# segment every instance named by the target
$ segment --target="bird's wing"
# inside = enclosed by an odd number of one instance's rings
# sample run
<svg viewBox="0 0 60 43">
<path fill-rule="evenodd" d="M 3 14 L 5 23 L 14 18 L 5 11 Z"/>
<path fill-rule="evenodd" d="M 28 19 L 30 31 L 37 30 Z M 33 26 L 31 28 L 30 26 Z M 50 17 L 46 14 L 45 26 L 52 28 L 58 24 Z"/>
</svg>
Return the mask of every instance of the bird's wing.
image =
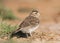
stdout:
<svg viewBox="0 0 60 43">
<path fill-rule="evenodd" d="M 39 24 L 39 19 L 32 16 L 30 16 L 26 18 L 19 26 L 20 28 L 24 28 L 28 26 L 33 25 Z"/>
<path fill-rule="evenodd" d="M 23 29 L 27 28 L 32 27 L 38 24 L 39 24 L 39 19 L 38 19 L 34 17 L 30 16 L 26 18 L 19 26 L 19 28 L 15 31 L 20 31 L 20 29 L 25 28 Z"/>
</svg>

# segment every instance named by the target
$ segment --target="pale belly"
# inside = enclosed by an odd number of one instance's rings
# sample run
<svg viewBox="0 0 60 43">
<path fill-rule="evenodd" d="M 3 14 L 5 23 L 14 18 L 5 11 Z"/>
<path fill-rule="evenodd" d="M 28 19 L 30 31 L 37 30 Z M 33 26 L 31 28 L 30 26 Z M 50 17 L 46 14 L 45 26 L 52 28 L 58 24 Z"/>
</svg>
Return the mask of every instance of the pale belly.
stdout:
<svg viewBox="0 0 60 43">
<path fill-rule="evenodd" d="M 38 24 L 37 26 L 28 28 L 24 28 L 20 30 L 24 33 L 31 33 L 36 30 L 39 26 Z"/>
<path fill-rule="evenodd" d="M 38 24 L 36 27 L 31 28 L 28 30 L 29 32 L 30 33 L 36 30 L 39 26 Z"/>
</svg>

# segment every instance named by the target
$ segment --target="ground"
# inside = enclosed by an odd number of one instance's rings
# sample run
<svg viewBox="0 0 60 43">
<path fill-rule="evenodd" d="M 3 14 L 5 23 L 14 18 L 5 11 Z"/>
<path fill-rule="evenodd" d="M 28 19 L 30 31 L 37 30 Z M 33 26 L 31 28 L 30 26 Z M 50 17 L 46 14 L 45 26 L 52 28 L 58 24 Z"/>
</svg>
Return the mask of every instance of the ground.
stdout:
<svg viewBox="0 0 60 43">
<path fill-rule="evenodd" d="M 30 12 L 26 12 L 22 13 L 23 12 L 18 12 L 18 9 L 26 8 L 29 9 L 33 8 L 36 9 L 34 8 L 38 9 L 40 14 L 41 14 L 40 17 L 40 27 L 36 30 L 34 35 L 32 37 L 26 38 L 18 38 L 14 37 L 14 38 L 9 41 L 11 41 L 13 40 L 14 42 L 18 43 L 22 42 L 20 43 L 59 43 L 60 41 L 59 42 L 60 38 L 60 32 L 59 34 L 60 30 L 60 0 L 34 0 L 36 1 L 32 0 L 28 1 L 28 0 L 27 1 L 21 0 L 7 0 L 9 1 L 5 0 L 3 1 L 5 2 L 3 2 L 6 7 L 11 9 L 13 11 L 14 15 L 15 15 L 19 18 L 21 18 L 21 20 L 17 21 L 19 20 L 15 21 L 13 21 L 7 22 L 14 25 L 17 24 L 19 24 L 24 18 L 28 16 Z M 7 42 L 6 41 L 8 40 L 3 39 L 0 39 L 2 42 L 0 43 L 2 43 L 6 42 L 7 43 L 9 42 L 10 43 L 12 43 L 10 42 L 8 41 L 8 42 Z M 5 36 L 5 38 L 6 38 L 6 37 Z M 3 40 L 4 40 L 5 41 L 3 41 Z"/>
</svg>

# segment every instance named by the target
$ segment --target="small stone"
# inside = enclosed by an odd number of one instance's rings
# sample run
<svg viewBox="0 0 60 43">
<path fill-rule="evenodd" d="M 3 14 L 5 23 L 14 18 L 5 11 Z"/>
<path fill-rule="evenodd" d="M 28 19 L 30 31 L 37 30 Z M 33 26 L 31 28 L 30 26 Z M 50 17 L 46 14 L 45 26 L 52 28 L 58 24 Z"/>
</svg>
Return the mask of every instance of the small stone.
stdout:
<svg viewBox="0 0 60 43">
<path fill-rule="evenodd" d="M 4 37 L 5 40 L 9 39 L 7 38 L 9 37 Z"/>
<path fill-rule="evenodd" d="M 17 37 L 13 37 L 13 39 L 17 39 Z"/>
</svg>

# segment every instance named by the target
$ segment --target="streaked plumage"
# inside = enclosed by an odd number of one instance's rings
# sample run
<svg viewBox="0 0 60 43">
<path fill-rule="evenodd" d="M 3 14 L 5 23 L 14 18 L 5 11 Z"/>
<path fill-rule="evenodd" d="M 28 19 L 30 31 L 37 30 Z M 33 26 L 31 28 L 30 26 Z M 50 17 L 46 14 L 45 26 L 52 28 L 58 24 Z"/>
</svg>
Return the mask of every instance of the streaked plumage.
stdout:
<svg viewBox="0 0 60 43">
<path fill-rule="evenodd" d="M 36 30 L 39 26 L 39 17 L 40 15 L 38 11 L 36 10 L 32 10 L 32 11 L 28 17 L 26 17 L 24 21 L 20 24 L 18 29 L 12 33 L 16 33 L 20 31 L 24 33 L 28 36 L 28 33 L 31 37 L 31 33 Z"/>
</svg>

